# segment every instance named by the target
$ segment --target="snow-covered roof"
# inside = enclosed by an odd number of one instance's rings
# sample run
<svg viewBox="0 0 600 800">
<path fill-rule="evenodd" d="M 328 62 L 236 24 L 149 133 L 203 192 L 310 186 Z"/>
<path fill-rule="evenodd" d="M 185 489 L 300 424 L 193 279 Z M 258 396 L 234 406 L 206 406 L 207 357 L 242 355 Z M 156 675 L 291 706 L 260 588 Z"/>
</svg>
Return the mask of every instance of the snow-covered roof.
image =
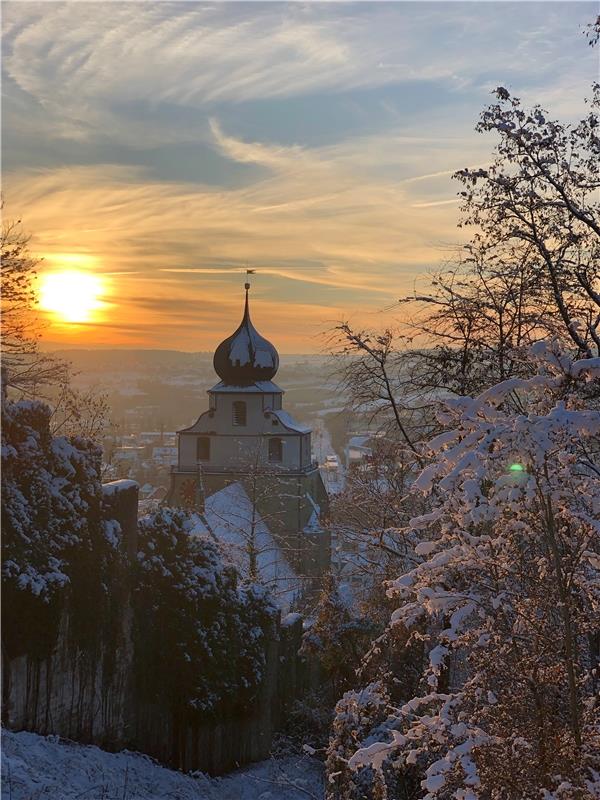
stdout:
<svg viewBox="0 0 600 800">
<path fill-rule="evenodd" d="M 311 432 L 311 428 L 296 422 L 292 416 L 288 412 L 281 410 L 271 410 L 271 414 L 274 416 L 287 428 L 294 431 L 305 434 Z"/>
<path fill-rule="evenodd" d="M 357 448 L 364 448 L 369 449 L 367 446 L 367 442 L 369 442 L 372 436 L 366 435 L 358 435 L 350 438 L 348 442 L 348 447 Z"/>
<path fill-rule="evenodd" d="M 254 550 L 261 581 L 269 588 L 280 608 L 287 611 L 302 589 L 301 580 L 290 565 L 285 554 L 258 513 L 253 513 L 252 504 L 242 485 L 236 482 L 209 496 L 206 501 L 203 518 L 197 515 L 197 524 L 191 533 L 213 536 L 218 539 L 243 576 L 248 577 L 251 547 Z"/>
<path fill-rule="evenodd" d="M 255 393 L 284 394 L 283 390 L 273 382 L 269 380 L 267 381 L 256 381 L 246 384 L 234 385 L 226 384 L 222 381 L 211 388 L 207 393 Z"/>
<path fill-rule="evenodd" d="M 137 482 L 133 480 L 122 479 L 106 483 L 102 485 L 102 491 L 105 496 L 112 495 L 118 492 L 135 488 L 140 488 Z"/>
<path fill-rule="evenodd" d="M 274 377 L 279 367 L 279 357 L 276 349 L 273 344 L 260 335 L 252 323 L 250 317 L 248 292 L 250 285 L 246 283 L 246 293 L 244 315 L 241 323 L 234 333 L 218 345 L 214 355 L 213 366 L 218 376 L 228 385 L 236 385 L 240 383 L 263 380 L 268 381 Z"/>
<path fill-rule="evenodd" d="M 314 533 L 323 532 L 320 523 L 320 507 L 314 500 L 309 492 L 307 492 L 306 496 L 312 508 L 311 514 L 309 520 L 303 529 L 303 532 L 308 533 Z"/>
</svg>

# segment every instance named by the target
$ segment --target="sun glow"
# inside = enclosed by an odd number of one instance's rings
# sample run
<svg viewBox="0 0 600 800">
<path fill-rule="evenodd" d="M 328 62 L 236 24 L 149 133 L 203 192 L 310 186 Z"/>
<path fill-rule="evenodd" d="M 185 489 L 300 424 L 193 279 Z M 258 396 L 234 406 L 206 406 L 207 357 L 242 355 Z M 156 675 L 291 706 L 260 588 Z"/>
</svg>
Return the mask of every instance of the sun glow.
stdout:
<svg viewBox="0 0 600 800">
<path fill-rule="evenodd" d="M 100 276 L 77 270 L 70 270 L 57 272 L 47 273 L 41 277 L 40 286 L 40 306 L 43 310 L 53 313 L 63 321 L 70 323 L 80 323 L 92 321 L 95 313 L 105 305 L 100 299 L 104 291 L 104 281 Z"/>
</svg>

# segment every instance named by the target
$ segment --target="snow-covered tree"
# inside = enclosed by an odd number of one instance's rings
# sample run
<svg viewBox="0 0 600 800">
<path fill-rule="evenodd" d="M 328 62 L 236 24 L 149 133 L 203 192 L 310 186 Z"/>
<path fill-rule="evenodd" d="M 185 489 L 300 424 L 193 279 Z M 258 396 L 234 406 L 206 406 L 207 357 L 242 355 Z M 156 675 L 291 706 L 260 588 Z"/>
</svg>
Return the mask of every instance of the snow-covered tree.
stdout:
<svg viewBox="0 0 600 800">
<path fill-rule="evenodd" d="M 444 422 L 451 429 L 428 443 L 433 460 L 415 482 L 413 490 L 430 497 L 431 511 L 412 520 L 408 529 L 422 538 L 415 551 L 423 561 L 392 583 L 389 593 L 399 601 L 391 623 L 405 628 L 426 645 L 429 659 L 418 694 L 393 709 L 385 734 L 357 750 L 348 763 L 357 770 L 371 763 L 376 752 L 378 768 L 389 760 L 402 773 L 421 772 L 421 788 L 407 796 L 429 800 L 500 800 L 593 798 L 600 792 L 600 719 L 598 701 L 600 601 L 600 413 L 586 407 L 582 399 L 600 376 L 600 359 L 570 360 L 558 347 L 541 342 L 532 353 L 540 368 L 531 379 L 512 378 L 474 397 L 447 401 Z"/>
<path fill-rule="evenodd" d="M 365 683 L 380 678 L 389 694 L 389 720 L 370 731 L 347 762 L 360 782 L 373 767 L 380 775 L 363 794 L 425 800 L 559 800 L 600 797 L 598 682 L 600 594 L 600 416 L 597 410 L 600 333 L 599 86 L 594 84 L 587 114 L 572 126 L 553 119 L 539 106 L 528 109 L 501 87 L 476 129 L 496 136 L 496 148 L 489 166 L 460 170 L 463 223 L 476 231 L 453 265 L 434 276 L 430 292 L 404 300 L 421 302 L 422 313 L 408 334 L 420 336 L 412 353 L 394 351 L 389 333 L 359 333 L 343 325 L 345 355 L 341 374 L 354 399 L 391 423 L 399 420 L 399 439 L 422 471 L 411 490 L 430 507 L 417 515 L 400 532 L 407 542 L 419 536 L 415 554 L 422 562 L 400 573 L 389 589 L 398 604 L 390 630 L 378 641 L 389 644 L 396 628 L 401 652 L 420 643 L 429 654 L 419 688 L 408 697 L 393 687 L 402 672 L 378 643 L 371 649 Z M 438 435 L 425 445 L 436 429 L 422 406 L 438 407 Z M 391 768 L 407 780 L 400 790 L 390 777 Z M 590 28 L 590 43 L 597 41 L 598 22 Z"/>
<path fill-rule="evenodd" d="M 390 777 L 389 770 L 385 777 L 375 755 L 380 749 L 384 752 L 383 758 L 385 762 L 387 749 L 378 742 L 378 734 L 386 730 L 386 724 L 393 709 L 388 691 L 382 681 L 376 681 L 357 691 L 353 690 L 346 692 L 336 705 L 335 712 L 327 754 L 326 767 L 327 780 L 326 785 L 326 800 L 362 800 L 366 797 L 374 798 L 384 795 L 389 787 Z M 369 751 L 373 761 L 364 764 L 359 770 L 352 769 L 349 762 L 359 746 L 370 747 L 371 741 L 376 745 Z"/>
<path fill-rule="evenodd" d="M 276 613 L 264 589 L 255 585 L 241 586 L 235 568 L 225 561 L 216 542 L 209 538 L 190 534 L 196 520 L 184 512 L 175 509 L 163 508 L 139 521 L 138 562 L 134 582 L 134 599 L 138 685 L 141 696 L 150 701 L 165 700 L 179 720 L 194 712 L 213 712 L 228 709 L 243 710 L 250 699 L 254 697 L 263 677 L 266 638 Z"/>
<path fill-rule="evenodd" d="M 139 522 L 137 562 L 128 561 L 118 521 L 106 517 L 100 473 L 100 450 L 94 443 L 79 437 L 55 437 L 50 430 L 51 409 L 37 400 L 3 403 L 2 449 L 3 651 L 9 661 L 22 654 L 38 660 L 48 659 L 56 647 L 61 622 L 66 621 L 67 637 L 77 668 L 93 674 L 99 658 L 111 662 L 123 635 L 122 621 L 133 594 L 134 660 L 137 669 L 136 690 L 145 701 L 166 701 L 179 721 L 194 711 L 243 710 L 255 696 L 263 676 L 266 640 L 277 614 L 265 590 L 253 585 L 241 586 L 237 573 L 214 541 L 190 534 L 196 520 L 179 511 L 163 509 Z"/>
<path fill-rule="evenodd" d="M 5 621 L 3 635 L 11 655 L 26 650 L 32 643 L 42 654 L 52 647 L 57 630 L 58 619 L 66 594 L 77 598 L 74 608 L 81 608 L 83 616 L 107 598 L 102 583 L 105 570 L 118 555 L 119 541 L 119 526 L 108 529 L 102 517 L 102 493 L 100 479 L 100 450 L 93 442 L 76 437 L 53 437 L 50 430 L 51 410 L 38 400 L 3 403 L 2 450 L 3 612 Z"/>
</svg>

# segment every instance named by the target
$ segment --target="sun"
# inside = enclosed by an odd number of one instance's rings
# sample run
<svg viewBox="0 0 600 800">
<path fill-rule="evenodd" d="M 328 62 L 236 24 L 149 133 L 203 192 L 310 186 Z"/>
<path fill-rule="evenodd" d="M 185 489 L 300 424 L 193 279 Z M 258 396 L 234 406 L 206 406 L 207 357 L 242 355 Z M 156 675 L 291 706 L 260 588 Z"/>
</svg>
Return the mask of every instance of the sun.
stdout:
<svg viewBox="0 0 600 800">
<path fill-rule="evenodd" d="M 94 317 L 94 312 L 103 307 L 104 303 L 100 300 L 104 290 L 104 281 L 100 276 L 77 270 L 64 271 L 47 273 L 41 276 L 40 287 L 40 306 L 43 310 L 53 313 L 65 322 L 74 323 L 89 322 Z"/>
</svg>

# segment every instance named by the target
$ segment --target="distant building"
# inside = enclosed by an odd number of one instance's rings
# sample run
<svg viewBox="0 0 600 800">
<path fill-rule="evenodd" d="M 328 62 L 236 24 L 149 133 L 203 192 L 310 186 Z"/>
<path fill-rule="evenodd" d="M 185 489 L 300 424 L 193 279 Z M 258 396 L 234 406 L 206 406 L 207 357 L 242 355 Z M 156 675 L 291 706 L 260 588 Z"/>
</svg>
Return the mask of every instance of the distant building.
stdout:
<svg viewBox="0 0 600 800">
<path fill-rule="evenodd" d="M 118 464 L 124 462 L 131 464 L 137 463 L 141 461 L 144 455 L 145 451 L 143 446 L 126 445 L 115 448 L 113 454 L 113 463 Z"/>
<path fill-rule="evenodd" d="M 370 434 L 351 436 L 345 448 L 346 462 L 346 466 L 350 469 L 370 459 L 373 453 L 371 445 L 372 441 L 372 435 Z"/>
<path fill-rule="evenodd" d="M 329 534 L 318 524 L 327 507 L 327 496 L 317 464 L 311 460 L 311 429 L 296 422 L 282 407 L 283 390 L 272 381 L 278 369 L 279 357 L 275 347 L 258 333 L 250 320 L 247 284 L 243 319 L 236 331 L 219 345 L 214 355 L 213 365 L 221 381 L 208 391 L 209 407 L 191 427 L 178 431 L 178 456 L 176 466 L 172 468 L 170 489 L 167 503 L 201 510 L 207 497 L 236 482 L 240 482 L 265 523 L 284 549 L 297 573 L 318 576 L 329 570 L 330 556 Z"/>
<path fill-rule="evenodd" d="M 170 466 L 178 463 L 178 448 L 175 446 L 160 446 L 152 448 L 152 458 L 153 462 L 161 464 L 165 466 Z"/>
</svg>

